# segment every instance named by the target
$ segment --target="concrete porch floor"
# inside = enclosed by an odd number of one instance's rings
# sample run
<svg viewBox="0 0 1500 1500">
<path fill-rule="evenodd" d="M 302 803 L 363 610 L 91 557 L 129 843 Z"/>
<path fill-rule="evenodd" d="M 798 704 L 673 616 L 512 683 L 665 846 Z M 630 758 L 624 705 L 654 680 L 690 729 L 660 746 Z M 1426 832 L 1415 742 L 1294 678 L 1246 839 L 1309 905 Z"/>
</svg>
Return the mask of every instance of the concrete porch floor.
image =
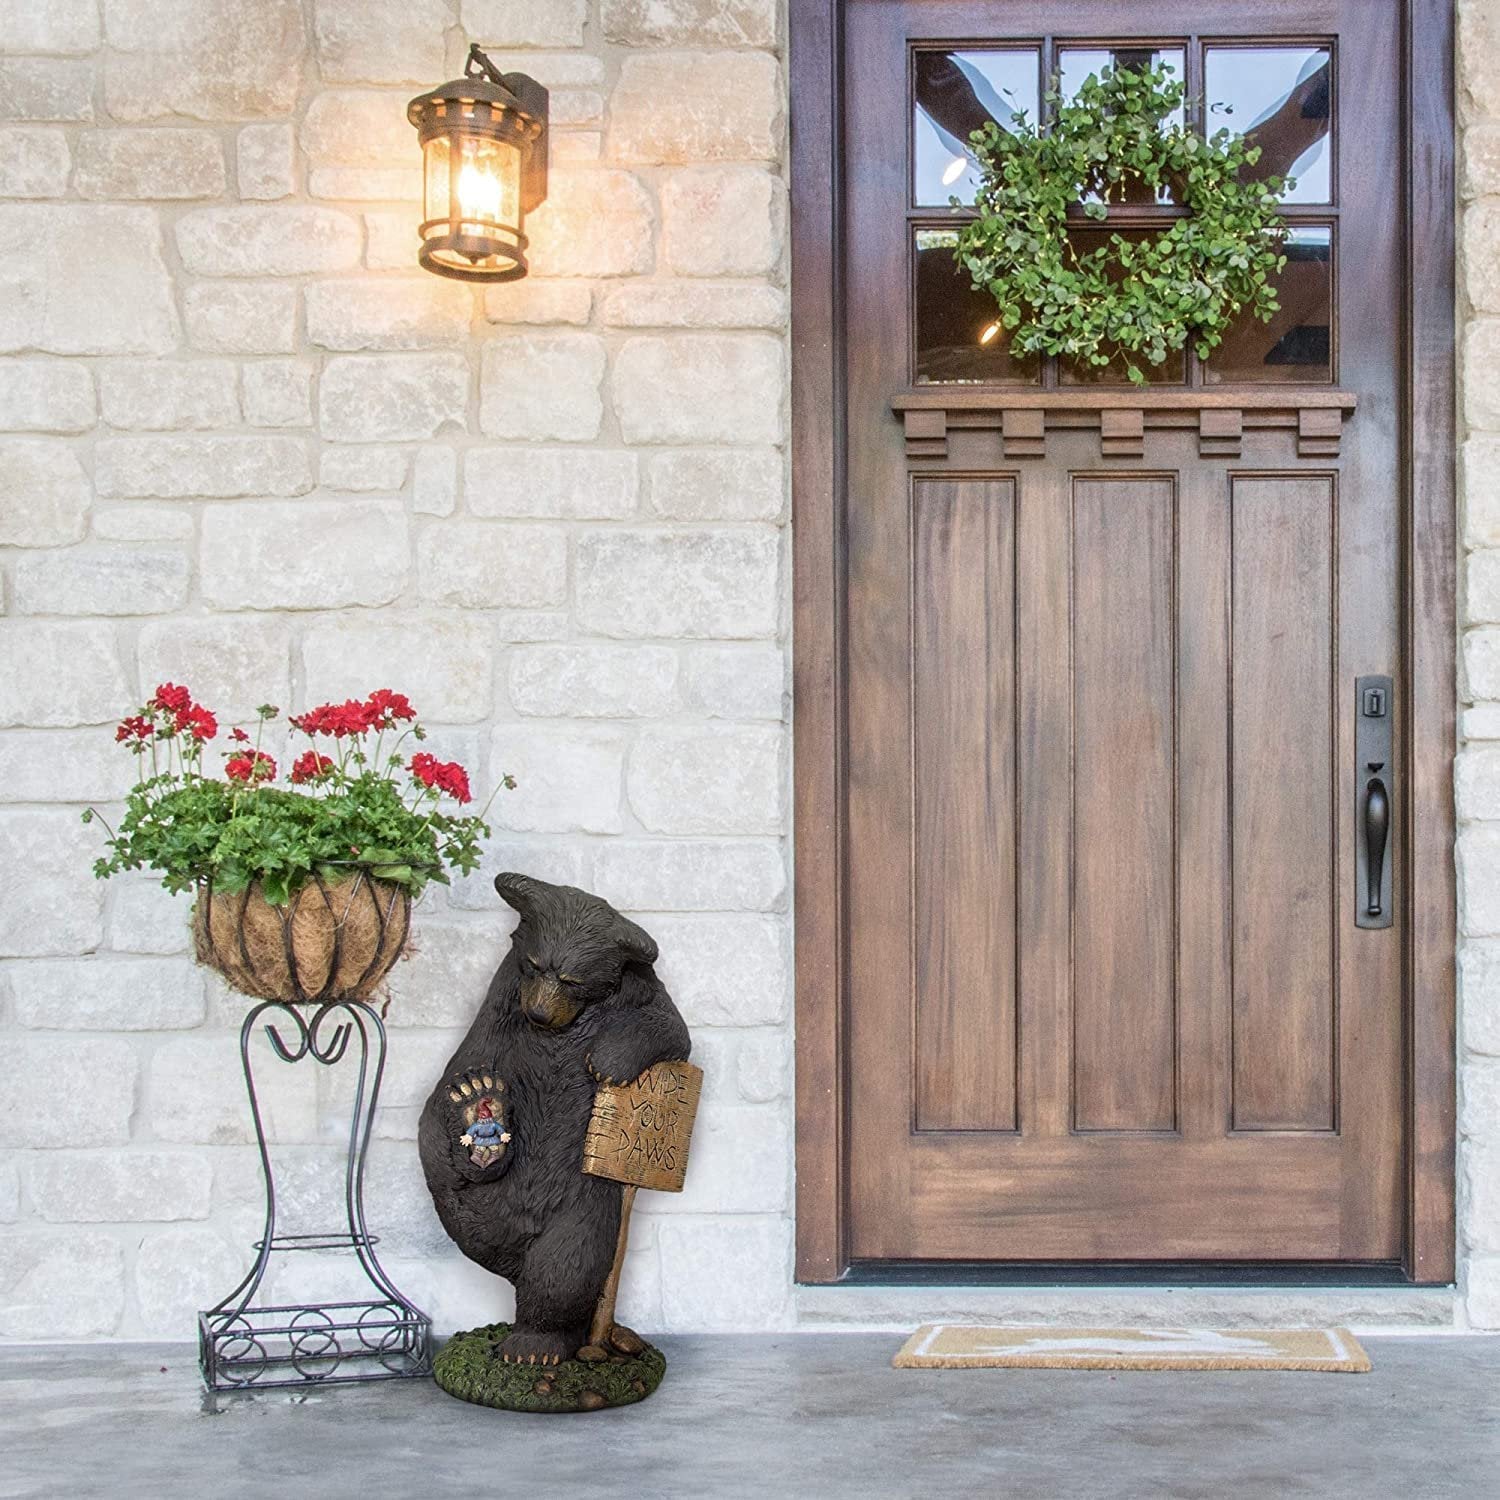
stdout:
<svg viewBox="0 0 1500 1500">
<path fill-rule="evenodd" d="M 982 1494 L 1024 1497 L 1430 1497 L 1500 1494 L 1500 1338 L 1366 1337 L 1375 1370 L 1369 1376 L 1243 1373 L 1111 1375 L 1105 1372 L 893 1371 L 888 1364 L 900 1337 L 863 1334 L 662 1338 L 671 1363 L 662 1390 L 640 1407 L 577 1417 L 519 1416 L 463 1405 L 423 1380 L 208 1400 L 199 1389 L 193 1350 L 181 1345 L 10 1348 L 0 1354 L 0 1494 L 5 1497 L 314 1498 L 621 1494 L 634 1497 L 754 1497 L 809 1494 L 818 1500 Z"/>
</svg>

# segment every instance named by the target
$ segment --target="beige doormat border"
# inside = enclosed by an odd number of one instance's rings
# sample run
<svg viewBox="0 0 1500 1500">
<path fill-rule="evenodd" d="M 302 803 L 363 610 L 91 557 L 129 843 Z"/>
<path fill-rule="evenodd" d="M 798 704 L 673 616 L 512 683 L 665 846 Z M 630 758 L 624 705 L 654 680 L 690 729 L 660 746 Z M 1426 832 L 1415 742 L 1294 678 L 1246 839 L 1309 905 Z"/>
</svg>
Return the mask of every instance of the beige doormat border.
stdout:
<svg viewBox="0 0 1500 1500">
<path fill-rule="evenodd" d="M 1346 1328 L 1261 1329 L 1021 1327 L 927 1323 L 915 1331 L 892 1360 L 893 1368 L 984 1368 L 1217 1371 L 1240 1370 L 1366 1373 L 1372 1368 L 1365 1350 Z"/>
</svg>

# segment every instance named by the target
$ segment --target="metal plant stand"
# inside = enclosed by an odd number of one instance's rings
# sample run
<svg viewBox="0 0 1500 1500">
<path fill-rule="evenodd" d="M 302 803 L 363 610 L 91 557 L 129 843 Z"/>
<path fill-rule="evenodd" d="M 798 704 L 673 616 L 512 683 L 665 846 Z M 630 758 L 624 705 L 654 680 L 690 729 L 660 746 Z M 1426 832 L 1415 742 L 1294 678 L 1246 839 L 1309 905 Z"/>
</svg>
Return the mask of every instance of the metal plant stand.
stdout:
<svg viewBox="0 0 1500 1500">
<path fill-rule="evenodd" d="M 345 1000 L 309 1006 L 269 999 L 252 1007 L 241 1027 L 240 1050 L 265 1183 L 266 1212 L 264 1236 L 253 1245 L 258 1257 L 240 1284 L 213 1308 L 199 1314 L 199 1354 L 203 1381 L 210 1391 L 347 1383 L 429 1375 L 432 1367 L 431 1319 L 399 1292 L 381 1266 L 374 1250 L 379 1239 L 366 1228 L 362 1193 L 364 1168 L 386 1055 L 385 1029 L 379 1015 L 363 1001 Z M 292 1065 L 307 1056 L 327 1068 L 339 1064 L 357 1031 L 359 1058 L 345 1172 L 346 1228 L 311 1234 L 277 1234 L 274 1172 L 260 1110 L 250 1052 L 251 1034 L 266 1012 L 282 1010 L 296 1026 L 296 1045 L 287 1046 L 274 1024 L 265 1023 L 265 1032 L 278 1059 Z M 306 1305 L 251 1307 L 273 1253 L 351 1249 L 376 1295 L 368 1300 Z M 330 1014 L 348 1012 L 326 1036 Z"/>
</svg>

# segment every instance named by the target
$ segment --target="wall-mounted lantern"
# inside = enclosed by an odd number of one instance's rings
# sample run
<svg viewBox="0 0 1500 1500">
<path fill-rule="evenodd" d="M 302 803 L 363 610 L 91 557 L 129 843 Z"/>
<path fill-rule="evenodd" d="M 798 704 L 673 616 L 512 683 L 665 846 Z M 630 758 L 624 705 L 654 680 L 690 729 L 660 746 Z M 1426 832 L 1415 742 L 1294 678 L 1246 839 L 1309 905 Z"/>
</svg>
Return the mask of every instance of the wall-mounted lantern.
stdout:
<svg viewBox="0 0 1500 1500">
<path fill-rule="evenodd" d="M 410 101 L 407 116 L 418 132 L 424 158 L 424 213 L 420 231 L 419 264 L 439 275 L 471 281 L 506 281 L 526 276 L 524 216 L 546 197 L 548 91 L 522 73 L 501 74 L 477 45 L 471 46 L 464 75 Z"/>
</svg>

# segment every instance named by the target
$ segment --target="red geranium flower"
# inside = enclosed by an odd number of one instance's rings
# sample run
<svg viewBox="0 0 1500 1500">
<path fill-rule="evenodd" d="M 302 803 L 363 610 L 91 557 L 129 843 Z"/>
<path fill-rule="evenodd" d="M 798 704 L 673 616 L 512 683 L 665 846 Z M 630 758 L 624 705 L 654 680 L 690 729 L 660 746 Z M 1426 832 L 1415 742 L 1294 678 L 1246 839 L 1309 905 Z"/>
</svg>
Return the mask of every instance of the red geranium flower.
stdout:
<svg viewBox="0 0 1500 1500">
<path fill-rule="evenodd" d="M 184 712 L 192 706 L 192 700 L 188 689 L 171 683 L 165 683 L 158 686 L 154 695 L 146 707 L 152 709 L 162 709 L 176 714 Z"/>
<path fill-rule="evenodd" d="M 411 757 L 410 768 L 413 776 L 426 787 L 435 788 L 462 803 L 466 803 L 472 799 L 466 770 L 457 762 L 442 763 L 429 753 L 419 752 Z"/>
<path fill-rule="evenodd" d="M 194 704 L 177 713 L 175 719 L 175 727 L 180 732 L 185 731 L 191 735 L 193 739 L 200 743 L 210 740 L 216 736 L 218 728 L 216 719 L 212 712 L 200 705 Z"/>
<path fill-rule="evenodd" d="M 293 716 L 290 721 L 296 727 L 311 735 L 325 734 L 338 738 L 362 735 L 374 726 L 375 713 L 367 704 L 351 699 L 340 705 L 330 703 L 313 708 L 301 716 Z"/>
<path fill-rule="evenodd" d="M 301 754 L 294 762 L 290 772 L 290 781 L 297 784 L 319 780 L 334 768 L 334 761 L 310 749 Z"/>
<path fill-rule="evenodd" d="M 250 737 L 246 731 L 240 727 L 234 727 L 231 732 L 231 738 L 235 741 L 241 743 L 250 743 Z"/>
<path fill-rule="evenodd" d="M 277 772 L 276 762 L 264 752 L 252 751 L 237 754 L 229 758 L 225 766 L 225 773 L 231 779 L 248 783 L 273 780 Z"/>
<path fill-rule="evenodd" d="M 383 729 L 393 727 L 397 721 L 410 721 L 416 719 L 415 711 L 408 698 L 387 688 L 381 688 L 372 693 L 365 706 L 375 727 Z"/>
<path fill-rule="evenodd" d="M 116 728 L 116 742 L 123 742 L 129 739 L 145 740 L 152 734 L 152 727 L 148 719 L 141 715 L 126 717 Z"/>
</svg>

